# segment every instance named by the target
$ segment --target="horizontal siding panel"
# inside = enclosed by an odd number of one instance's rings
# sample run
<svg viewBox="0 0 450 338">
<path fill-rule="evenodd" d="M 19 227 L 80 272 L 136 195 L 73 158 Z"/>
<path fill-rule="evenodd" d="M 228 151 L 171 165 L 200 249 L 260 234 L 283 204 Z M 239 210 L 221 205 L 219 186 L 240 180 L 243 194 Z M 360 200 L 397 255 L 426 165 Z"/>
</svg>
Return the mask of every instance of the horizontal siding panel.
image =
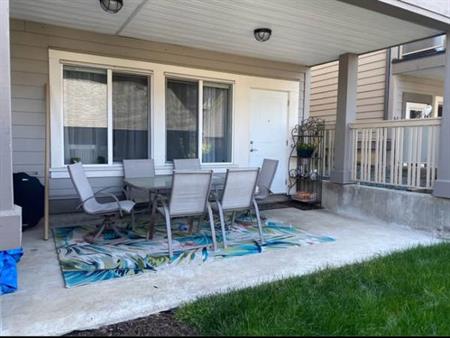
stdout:
<svg viewBox="0 0 450 338">
<path fill-rule="evenodd" d="M 358 106 L 367 105 L 372 105 L 379 104 L 384 105 L 384 97 L 377 97 L 373 98 L 358 98 L 357 100 L 357 104 Z"/>
<path fill-rule="evenodd" d="M 34 165 L 40 163 L 44 164 L 44 152 L 32 151 L 17 151 L 13 152 L 13 160 L 15 164 L 20 165 Z"/>
<path fill-rule="evenodd" d="M 384 81 L 385 79 L 385 69 L 383 68 L 377 68 L 379 69 L 375 69 L 363 72 L 358 73 L 358 81 L 365 79 L 375 78 L 374 82 L 378 82 L 378 78 L 380 78 L 381 77 Z"/>
<path fill-rule="evenodd" d="M 338 77 L 338 73 L 336 72 L 328 72 L 330 73 L 326 73 L 319 75 L 314 75 L 312 78 L 312 83 L 317 84 L 315 83 L 319 83 L 325 80 L 333 79 L 337 79 Z"/>
<path fill-rule="evenodd" d="M 45 137 L 45 127 L 43 126 L 17 126 L 13 125 L 12 127 L 12 131 L 13 137 L 21 138 L 36 139 L 44 139 Z"/>
<path fill-rule="evenodd" d="M 311 106 L 310 110 L 311 112 L 318 111 L 320 111 L 334 109 L 335 111 L 336 107 L 336 103 L 332 103 L 328 104 L 316 104 L 312 106 Z"/>
<path fill-rule="evenodd" d="M 371 105 L 362 105 L 357 107 L 358 113 L 380 111 L 383 111 L 384 109 L 384 104 L 375 104 Z"/>
<path fill-rule="evenodd" d="M 339 68 L 339 66 L 337 63 L 323 68 L 319 68 L 313 67 L 311 70 L 311 75 L 315 77 L 318 76 L 325 74 L 333 73 L 337 73 Z"/>
<path fill-rule="evenodd" d="M 36 126 L 45 126 L 45 114 L 43 113 L 36 113 L 18 112 L 14 112 L 13 110 L 12 117 L 12 124 L 15 125 L 20 125 L 25 126 L 23 125 Z"/>
<path fill-rule="evenodd" d="M 48 81 L 48 75 L 44 74 L 31 73 L 27 72 L 12 72 L 11 75 L 11 81 L 13 85 L 23 85 L 40 86 L 44 86 Z"/>
<path fill-rule="evenodd" d="M 13 146 L 13 151 L 31 151 L 44 152 L 45 150 L 45 140 L 43 139 L 31 139 L 17 138 L 13 138 L 12 144 Z"/>
<path fill-rule="evenodd" d="M 385 76 L 383 75 L 379 75 L 371 77 L 359 79 L 358 82 L 358 86 L 371 85 L 369 84 L 380 83 L 385 83 Z"/>
<path fill-rule="evenodd" d="M 48 74 L 49 70 L 48 69 L 48 61 L 34 60 L 27 59 L 21 58 L 15 58 L 11 60 L 11 71 L 26 72 Z"/>
<path fill-rule="evenodd" d="M 48 59 L 48 47 L 46 48 L 36 47 L 25 45 L 15 44 L 15 41 L 12 41 L 11 48 L 10 50 L 12 59 L 19 59 L 19 58 L 35 60 L 42 61 L 47 61 Z"/>
<path fill-rule="evenodd" d="M 379 68 L 384 69 L 386 68 L 386 60 L 382 59 L 384 60 L 376 61 L 372 62 L 361 65 L 359 65 L 358 70 L 362 72 L 363 71 L 365 71 Z"/>
<path fill-rule="evenodd" d="M 12 100 L 12 106 L 15 112 L 16 111 L 22 112 L 37 113 L 41 113 L 45 112 L 46 108 L 46 104 L 45 104 L 44 100 L 36 99 L 28 99 L 22 98 L 18 99 L 14 98 Z"/>
<path fill-rule="evenodd" d="M 358 114 L 358 118 L 359 117 L 366 119 L 378 119 L 378 121 L 383 118 L 383 112 L 377 111 L 373 111 L 375 112 L 366 112 Z"/>
<path fill-rule="evenodd" d="M 334 85 L 336 85 L 337 87 L 338 79 L 337 77 L 330 79 L 318 82 L 319 83 L 314 83 L 314 81 L 311 85 L 311 88 L 317 88 L 326 87 Z"/>
<path fill-rule="evenodd" d="M 317 90 L 315 90 L 311 92 L 310 100 L 317 100 L 325 98 L 335 97 L 337 96 L 337 92 L 336 90 L 332 90 L 320 92 L 317 92 Z"/>
<path fill-rule="evenodd" d="M 367 54 L 363 56 L 360 56 L 359 60 L 359 64 L 363 65 L 368 63 L 375 62 L 381 60 L 385 60 L 386 58 L 386 50 L 382 50 L 382 51 L 375 53 L 371 54 Z"/>
<path fill-rule="evenodd" d="M 373 90 L 363 92 L 359 92 L 357 95 L 358 99 L 370 98 L 381 97 L 384 99 L 384 87 L 383 89 Z"/>
<path fill-rule="evenodd" d="M 34 99 L 38 99 L 45 100 L 45 90 L 44 86 L 39 86 L 19 85 L 15 85 L 13 84 L 11 88 L 11 94 L 13 99 L 16 98 Z"/>
<path fill-rule="evenodd" d="M 315 116 L 336 115 L 336 108 L 332 108 L 334 109 L 322 110 L 317 112 L 311 111 L 311 116 Z"/>
<path fill-rule="evenodd" d="M 358 93 L 363 93 L 375 90 L 378 90 L 383 89 L 384 91 L 385 85 L 385 81 L 373 83 L 368 82 L 370 83 L 363 85 L 362 85 L 358 87 Z"/>
<path fill-rule="evenodd" d="M 338 61 L 335 61 L 331 62 L 319 65 L 313 67 L 312 70 L 314 71 L 330 67 L 334 66 L 338 66 Z"/>
<path fill-rule="evenodd" d="M 337 100 L 337 96 L 335 95 L 332 96 L 323 98 L 315 99 L 311 99 L 311 106 L 317 106 L 327 104 L 332 104 L 332 103 L 336 104 Z"/>
</svg>

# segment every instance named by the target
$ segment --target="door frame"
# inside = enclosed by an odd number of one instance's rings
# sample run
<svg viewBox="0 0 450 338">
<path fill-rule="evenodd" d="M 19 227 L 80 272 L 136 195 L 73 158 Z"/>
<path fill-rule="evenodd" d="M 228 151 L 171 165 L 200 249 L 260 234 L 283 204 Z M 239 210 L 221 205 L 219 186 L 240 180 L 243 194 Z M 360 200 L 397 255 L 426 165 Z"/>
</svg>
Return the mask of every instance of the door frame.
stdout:
<svg viewBox="0 0 450 338">
<path fill-rule="evenodd" d="M 250 86 L 250 112 L 249 135 L 249 141 L 252 137 L 252 110 L 251 103 L 252 105 L 251 99 L 252 91 L 255 90 L 265 91 L 287 93 L 286 117 L 285 134 L 286 139 L 285 146 L 285 151 L 284 160 L 287 166 L 289 160 L 291 139 L 290 138 L 290 131 L 291 127 L 290 114 L 291 92 L 292 91 L 286 90 L 275 89 L 268 87 L 254 86 Z M 289 195 L 289 182 L 288 171 L 286 170 L 284 174 L 285 184 L 285 190 L 283 194 Z M 251 155 L 249 150 L 249 156 L 248 163 L 250 164 L 251 159 L 250 157 Z M 248 145 L 250 147 L 250 141 Z"/>
</svg>

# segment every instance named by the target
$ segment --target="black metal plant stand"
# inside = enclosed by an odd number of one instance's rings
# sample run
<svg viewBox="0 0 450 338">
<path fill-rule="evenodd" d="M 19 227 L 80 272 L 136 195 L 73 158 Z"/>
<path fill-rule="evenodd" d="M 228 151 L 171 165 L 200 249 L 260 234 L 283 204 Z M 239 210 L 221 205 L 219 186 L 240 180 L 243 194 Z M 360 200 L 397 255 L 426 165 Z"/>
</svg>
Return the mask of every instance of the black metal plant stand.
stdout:
<svg viewBox="0 0 450 338">
<path fill-rule="evenodd" d="M 300 202 L 309 204 L 320 205 L 322 200 L 323 161 L 324 153 L 324 143 L 323 143 L 325 128 L 325 121 L 315 118 L 309 118 L 293 128 L 291 132 L 292 142 L 292 148 L 290 154 L 288 168 L 289 166 L 289 190 L 291 199 Z"/>
</svg>

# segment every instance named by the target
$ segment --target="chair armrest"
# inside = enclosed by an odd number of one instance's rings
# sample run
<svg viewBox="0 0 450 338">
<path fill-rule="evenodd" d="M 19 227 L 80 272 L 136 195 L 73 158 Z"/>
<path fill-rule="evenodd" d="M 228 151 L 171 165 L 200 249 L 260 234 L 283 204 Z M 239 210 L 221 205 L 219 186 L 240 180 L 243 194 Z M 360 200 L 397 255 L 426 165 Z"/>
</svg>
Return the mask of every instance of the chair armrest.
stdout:
<svg viewBox="0 0 450 338">
<path fill-rule="evenodd" d="M 105 187 L 103 188 L 98 190 L 93 194 L 95 195 L 100 193 L 104 193 L 102 192 L 105 191 L 109 189 L 115 188 L 117 187 Z M 125 195 L 126 197 L 127 195 L 127 191 L 123 188 L 121 188 L 121 190 Z"/>
<path fill-rule="evenodd" d="M 77 207 L 77 209 L 81 208 L 86 202 L 96 197 L 97 195 L 102 194 L 102 195 L 110 197 L 116 202 L 120 216 L 121 218 L 123 215 L 119 199 L 115 195 L 111 193 L 107 193 L 101 192 L 101 190 L 105 190 L 107 189 L 102 189 L 98 191 L 94 194 L 94 195 L 82 201 Z"/>
</svg>

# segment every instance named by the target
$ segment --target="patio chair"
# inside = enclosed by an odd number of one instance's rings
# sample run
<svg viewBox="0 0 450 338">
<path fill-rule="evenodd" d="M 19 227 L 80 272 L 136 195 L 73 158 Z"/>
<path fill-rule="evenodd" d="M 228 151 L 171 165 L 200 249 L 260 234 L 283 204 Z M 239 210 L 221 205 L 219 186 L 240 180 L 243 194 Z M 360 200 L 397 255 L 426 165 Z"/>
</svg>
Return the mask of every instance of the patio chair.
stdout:
<svg viewBox="0 0 450 338">
<path fill-rule="evenodd" d="M 173 254 L 173 250 L 171 226 L 171 218 L 199 216 L 203 217 L 208 212 L 214 251 L 217 249 L 216 239 L 212 209 L 208 199 L 211 187 L 212 175 L 213 171 L 175 171 L 173 172 L 172 187 L 169 200 L 159 196 L 153 206 L 151 219 L 149 229 L 147 233 L 147 239 L 153 238 L 155 213 L 157 211 L 165 217 L 169 255 L 172 260 Z"/>
<path fill-rule="evenodd" d="M 175 159 L 173 160 L 174 170 L 201 170 L 201 166 L 200 159 L 196 158 L 197 159 Z"/>
<path fill-rule="evenodd" d="M 124 200 L 120 201 L 114 194 L 103 192 L 111 187 L 104 188 L 94 193 L 90 184 L 86 176 L 81 162 L 79 162 L 68 166 L 67 165 L 71 180 L 79 196 L 81 203 L 77 208 L 82 208 L 87 214 L 95 216 L 103 216 L 103 220 L 99 227 L 99 229 L 92 239 L 88 237 L 86 237 L 87 242 L 96 241 L 98 238 L 106 229 L 111 228 L 118 236 L 122 237 L 121 233 L 117 229 L 114 224 L 113 219 L 118 213 L 121 218 L 124 213 L 131 213 L 134 207 L 135 203 L 129 200 Z M 112 198 L 114 202 L 101 203 L 97 201 L 97 198 L 100 194 Z"/>
<path fill-rule="evenodd" d="M 124 174 L 125 179 L 130 178 L 134 178 L 155 177 L 155 168 L 153 159 L 140 159 L 138 160 L 123 160 Z M 151 212 L 151 205 L 155 196 L 150 197 L 149 192 L 146 190 L 139 189 L 125 185 L 125 188 L 127 199 L 131 200 L 137 204 L 140 203 L 149 203 L 149 209 Z M 131 220 L 132 226 L 134 226 L 135 220 L 135 215 L 137 212 L 134 207 L 131 213 Z M 138 212 L 145 212 L 146 209 L 143 210 Z"/>
<path fill-rule="evenodd" d="M 255 209 L 257 222 L 261 243 L 264 243 L 259 209 L 254 197 L 255 188 L 259 172 L 259 168 L 254 169 L 228 169 L 226 175 L 224 187 L 221 198 L 217 199 L 216 203 L 213 207 L 219 214 L 223 240 L 224 249 L 227 245 L 225 222 L 225 212 L 229 211 L 233 212 L 232 222 L 234 223 L 235 211 Z"/>
<path fill-rule="evenodd" d="M 270 159 L 264 159 L 260 173 L 257 182 L 257 192 L 255 195 L 255 200 L 264 200 L 272 194 L 271 187 L 274 177 L 276 173 L 279 161 Z"/>
</svg>

